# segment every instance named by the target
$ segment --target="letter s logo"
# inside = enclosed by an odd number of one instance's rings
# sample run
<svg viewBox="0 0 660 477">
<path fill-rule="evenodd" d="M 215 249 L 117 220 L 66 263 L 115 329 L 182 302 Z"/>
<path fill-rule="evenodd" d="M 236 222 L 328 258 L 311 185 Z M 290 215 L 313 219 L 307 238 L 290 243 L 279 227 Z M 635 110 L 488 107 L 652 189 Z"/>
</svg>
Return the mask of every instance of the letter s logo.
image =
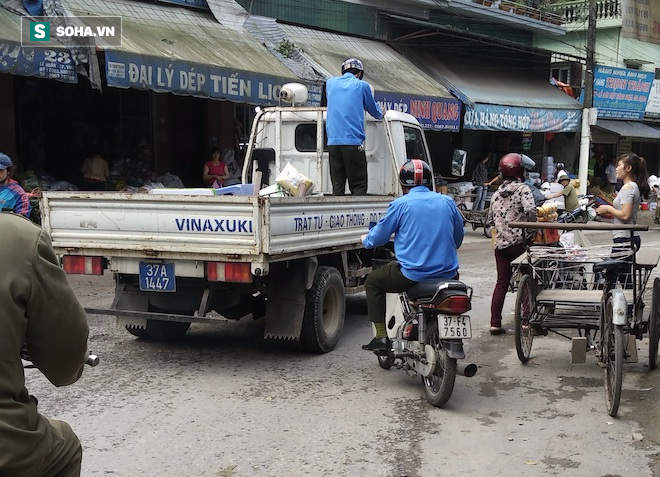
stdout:
<svg viewBox="0 0 660 477">
<path fill-rule="evenodd" d="M 44 39 L 46 34 L 45 30 L 45 26 L 42 24 L 38 24 L 34 26 L 34 37 L 37 39 Z"/>
</svg>

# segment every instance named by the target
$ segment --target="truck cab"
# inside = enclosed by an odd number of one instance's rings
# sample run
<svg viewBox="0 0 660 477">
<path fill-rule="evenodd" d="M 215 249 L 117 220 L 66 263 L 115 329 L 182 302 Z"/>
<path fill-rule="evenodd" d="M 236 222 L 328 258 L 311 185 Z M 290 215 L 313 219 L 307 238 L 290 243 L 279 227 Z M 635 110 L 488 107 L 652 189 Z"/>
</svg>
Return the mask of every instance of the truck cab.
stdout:
<svg viewBox="0 0 660 477">
<path fill-rule="evenodd" d="M 262 171 L 262 184 L 274 185 L 277 174 L 288 163 L 313 181 L 315 193 L 327 195 L 332 193 L 328 162 L 328 152 L 325 135 L 325 108 L 301 107 L 275 107 L 260 110 L 254 120 L 243 171 L 243 183 L 251 183 L 254 170 Z M 365 113 L 365 152 L 367 159 L 368 195 L 400 195 L 401 190 L 398 180 L 398 172 L 403 163 L 410 158 L 421 158 L 432 167 L 423 131 L 415 118 L 407 113 L 387 110 L 382 120 L 377 120 Z"/>
</svg>

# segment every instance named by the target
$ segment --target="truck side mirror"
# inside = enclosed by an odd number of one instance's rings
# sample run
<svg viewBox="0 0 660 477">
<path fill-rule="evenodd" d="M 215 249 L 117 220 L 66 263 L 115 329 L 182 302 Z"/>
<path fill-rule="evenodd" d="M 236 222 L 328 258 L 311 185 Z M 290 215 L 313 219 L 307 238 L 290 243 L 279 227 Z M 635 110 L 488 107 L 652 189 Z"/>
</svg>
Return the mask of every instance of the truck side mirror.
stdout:
<svg viewBox="0 0 660 477">
<path fill-rule="evenodd" d="M 465 173 L 467 158 L 467 151 L 458 149 L 454 149 L 451 167 L 452 175 L 459 177 L 463 176 Z"/>
</svg>

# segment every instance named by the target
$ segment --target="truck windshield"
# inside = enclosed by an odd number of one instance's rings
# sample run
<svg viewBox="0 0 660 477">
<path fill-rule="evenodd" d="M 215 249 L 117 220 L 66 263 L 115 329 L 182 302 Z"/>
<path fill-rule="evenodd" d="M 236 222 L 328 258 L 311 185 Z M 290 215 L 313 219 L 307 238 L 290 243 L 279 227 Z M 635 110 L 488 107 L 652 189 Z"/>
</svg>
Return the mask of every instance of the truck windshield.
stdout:
<svg viewBox="0 0 660 477">
<path fill-rule="evenodd" d="M 425 144 L 422 137 L 423 133 L 422 130 L 407 126 L 404 126 L 404 133 L 406 148 L 407 158 L 418 158 L 423 160 L 428 163 L 429 161 L 426 152 Z"/>
</svg>

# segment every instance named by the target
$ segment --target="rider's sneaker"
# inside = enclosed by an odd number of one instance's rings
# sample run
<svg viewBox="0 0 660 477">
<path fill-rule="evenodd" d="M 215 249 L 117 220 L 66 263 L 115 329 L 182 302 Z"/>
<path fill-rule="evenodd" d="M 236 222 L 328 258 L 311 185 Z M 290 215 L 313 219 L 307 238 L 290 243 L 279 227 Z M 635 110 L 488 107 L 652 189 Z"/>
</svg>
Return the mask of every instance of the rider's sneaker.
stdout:
<svg viewBox="0 0 660 477">
<path fill-rule="evenodd" d="M 362 346 L 362 349 L 371 351 L 382 350 L 388 350 L 390 347 L 389 339 L 386 336 L 381 338 L 373 338 L 371 342 L 367 344 Z"/>
</svg>

